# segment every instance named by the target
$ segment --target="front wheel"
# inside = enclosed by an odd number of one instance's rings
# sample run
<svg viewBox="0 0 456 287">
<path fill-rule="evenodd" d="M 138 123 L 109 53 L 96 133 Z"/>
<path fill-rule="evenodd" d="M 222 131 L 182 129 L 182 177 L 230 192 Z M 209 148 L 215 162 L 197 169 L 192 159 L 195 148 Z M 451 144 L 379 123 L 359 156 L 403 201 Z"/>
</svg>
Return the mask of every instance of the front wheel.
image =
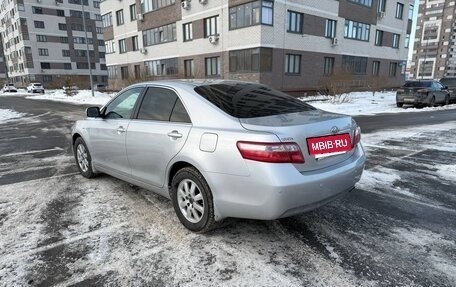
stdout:
<svg viewBox="0 0 456 287">
<path fill-rule="evenodd" d="M 431 100 L 429 104 L 430 107 L 434 107 L 435 105 L 435 97 L 434 95 L 431 99 Z"/>
<path fill-rule="evenodd" d="M 77 138 L 74 144 L 73 149 L 75 157 L 79 172 L 85 177 L 87 178 L 91 178 L 95 176 L 95 173 L 93 172 L 92 165 L 91 156 L 86 144 L 85 143 L 83 139 L 79 137 L 80 138 Z"/>
<path fill-rule="evenodd" d="M 401 103 L 397 102 L 397 107 L 401 108 L 402 106 L 403 108 L 403 103 Z"/>
<path fill-rule="evenodd" d="M 177 216 L 182 224 L 188 229 L 194 232 L 203 233 L 215 228 L 215 221 L 213 200 L 211 191 L 203 176 L 194 167 L 187 167 L 178 171 L 173 178 L 171 183 L 170 196 Z"/>
<path fill-rule="evenodd" d="M 445 96 L 444 106 L 445 105 L 449 105 L 450 101 L 448 94 L 447 96 Z"/>
</svg>

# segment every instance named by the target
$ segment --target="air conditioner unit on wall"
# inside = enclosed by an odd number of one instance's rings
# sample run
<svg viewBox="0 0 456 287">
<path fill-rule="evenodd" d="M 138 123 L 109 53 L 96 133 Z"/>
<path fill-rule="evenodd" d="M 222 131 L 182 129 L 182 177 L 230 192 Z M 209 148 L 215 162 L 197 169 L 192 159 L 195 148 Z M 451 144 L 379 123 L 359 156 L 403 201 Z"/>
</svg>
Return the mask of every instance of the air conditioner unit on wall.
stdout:
<svg viewBox="0 0 456 287">
<path fill-rule="evenodd" d="M 384 18 L 385 16 L 385 12 L 381 11 L 377 12 L 377 17 L 380 18 Z"/>
<path fill-rule="evenodd" d="M 186 10 L 190 9 L 190 1 L 188 0 L 183 0 L 181 4 L 181 7 Z"/>
<path fill-rule="evenodd" d="M 337 46 L 338 44 L 338 39 L 336 38 L 332 38 L 331 41 L 331 46 Z"/>
<path fill-rule="evenodd" d="M 205 5 L 203 4 L 207 4 L 208 0 L 199 0 L 199 3 Z"/>
<path fill-rule="evenodd" d="M 144 17 L 143 14 L 137 14 L 137 19 L 140 21 L 144 21 Z"/>
<path fill-rule="evenodd" d="M 217 44 L 218 40 L 219 40 L 219 36 L 217 35 L 213 35 L 208 37 L 210 43 L 213 44 Z"/>
<path fill-rule="evenodd" d="M 139 49 L 140 53 L 145 54 L 147 54 L 147 49 L 145 48 L 141 48 Z"/>
</svg>

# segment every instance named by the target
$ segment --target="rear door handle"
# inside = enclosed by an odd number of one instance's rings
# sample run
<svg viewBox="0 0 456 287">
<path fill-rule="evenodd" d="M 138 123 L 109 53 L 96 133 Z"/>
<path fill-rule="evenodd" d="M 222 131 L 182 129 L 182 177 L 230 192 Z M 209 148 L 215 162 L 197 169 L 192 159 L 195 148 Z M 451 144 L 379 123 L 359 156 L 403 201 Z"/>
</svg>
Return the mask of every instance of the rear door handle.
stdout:
<svg viewBox="0 0 456 287">
<path fill-rule="evenodd" d="M 119 126 L 117 129 L 117 133 L 120 134 L 124 133 L 127 131 L 122 127 L 124 126 Z"/>
<path fill-rule="evenodd" d="M 175 139 L 178 138 L 182 138 L 183 135 L 176 130 L 174 130 L 167 134 L 168 136 Z"/>
</svg>

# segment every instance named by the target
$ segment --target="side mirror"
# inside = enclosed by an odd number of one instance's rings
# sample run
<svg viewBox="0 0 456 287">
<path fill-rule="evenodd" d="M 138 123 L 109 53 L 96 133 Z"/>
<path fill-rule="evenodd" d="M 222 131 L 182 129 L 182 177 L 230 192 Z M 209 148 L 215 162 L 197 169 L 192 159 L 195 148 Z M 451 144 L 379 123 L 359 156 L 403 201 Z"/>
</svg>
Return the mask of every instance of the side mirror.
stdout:
<svg viewBox="0 0 456 287">
<path fill-rule="evenodd" d="M 448 90 L 448 86 L 444 86 L 443 90 L 444 88 L 444 90 Z"/>
<path fill-rule="evenodd" d="M 87 117 L 96 118 L 101 117 L 101 115 L 99 107 L 90 107 L 86 109 L 86 111 Z"/>
</svg>

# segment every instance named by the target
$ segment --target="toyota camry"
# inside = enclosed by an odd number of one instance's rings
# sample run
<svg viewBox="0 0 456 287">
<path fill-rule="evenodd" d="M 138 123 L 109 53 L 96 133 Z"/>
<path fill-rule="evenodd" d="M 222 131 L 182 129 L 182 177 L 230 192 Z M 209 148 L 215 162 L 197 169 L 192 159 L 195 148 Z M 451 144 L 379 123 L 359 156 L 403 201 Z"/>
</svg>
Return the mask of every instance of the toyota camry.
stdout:
<svg viewBox="0 0 456 287">
<path fill-rule="evenodd" d="M 180 81 L 176 80 L 134 84 L 124 89 L 102 108 L 92 107 L 87 109 L 87 119 L 77 121 L 72 129 L 72 145 L 79 172 L 88 179 L 99 173 L 106 173 L 169 198 L 181 223 L 187 228 L 196 232 L 206 232 L 228 217 L 269 220 L 291 216 L 316 208 L 352 190 L 360 178 L 364 167 L 365 153 L 360 142 L 361 130 L 350 116 L 331 113 L 320 110 L 293 97 L 260 84 L 222 80 Z"/>
</svg>

